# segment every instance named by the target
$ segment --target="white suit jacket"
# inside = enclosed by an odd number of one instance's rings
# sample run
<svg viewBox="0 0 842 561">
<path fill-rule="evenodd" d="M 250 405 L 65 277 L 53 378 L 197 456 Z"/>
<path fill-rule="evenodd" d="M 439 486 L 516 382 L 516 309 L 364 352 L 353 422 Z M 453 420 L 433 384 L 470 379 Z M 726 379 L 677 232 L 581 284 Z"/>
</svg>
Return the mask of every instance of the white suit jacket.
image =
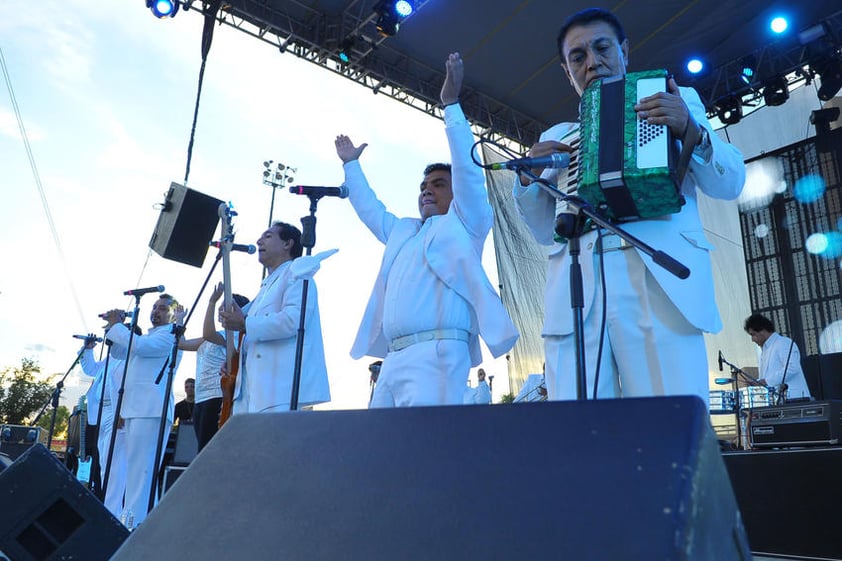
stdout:
<svg viewBox="0 0 842 561">
<path fill-rule="evenodd" d="M 106 362 L 108 362 L 108 372 L 106 378 L 106 391 L 105 396 L 111 403 L 112 413 L 117 401 L 119 388 L 123 372 L 123 361 L 113 357 L 107 358 L 99 361 L 95 359 L 93 350 L 85 348 L 80 358 L 80 364 L 84 373 L 95 378 L 86 394 L 87 414 L 87 423 L 93 425 L 98 424 L 98 418 L 103 377 L 105 373 Z"/>
<path fill-rule="evenodd" d="M 135 335 L 132 341 L 131 357 L 128 362 L 123 399 L 120 414 L 121 418 L 145 418 L 161 416 L 167 381 L 168 365 L 159 383 L 154 383 L 157 376 L 169 359 L 174 341 L 171 323 L 150 329 L 144 335 Z M 106 337 L 114 343 L 112 347 L 112 359 L 126 360 L 129 337 L 129 327 L 119 323 L 114 325 L 108 330 Z M 168 402 L 168 418 L 171 424 L 174 416 L 174 396 L 171 389 Z M 114 374 L 121 379 L 115 381 L 119 389 L 124 371 L 120 370 Z M 177 352 L 177 364 L 181 362 L 181 351 Z M 116 401 L 113 405 L 116 412 Z"/>
<path fill-rule="evenodd" d="M 469 342 L 472 365 L 479 365 L 482 359 L 478 336 L 482 337 L 492 354 L 497 357 L 511 349 L 518 337 L 518 333 L 490 282 L 481 264 L 483 245 L 493 223 L 492 210 L 488 201 L 482 169 L 471 163 L 470 152 L 474 137 L 458 103 L 445 108 L 446 131 L 451 151 L 453 200 L 447 213 L 432 223 L 424 239 L 424 256 L 430 268 L 441 281 L 470 304 L 472 318 L 471 337 Z M 369 186 L 357 160 L 345 164 L 345 181 L 349 189 L 349 198 L 359 217 L 380 242 L 386 245 L 380 269 L 350 355 L 356 359 L 367 356 L 386 357 L 389 342 L 383 332 L 383 303 L 387 278 L 396 257 L 405 243 L 419 231 L 422 221 L 418 218 L 398 218 L 386 210 Z"/>
<path fill-rule="evenodd" d="M 258 294 L 247 307 L 246 330 L 240 355 L 241 369 L 247 379 L 248 412 L 259 412 L 268 408 L 289 405 L 290 401 L 302 297 L 303 281 L 294 279 L 290 269 L 291 261 L 283 264 L 265 279 Z M 299 406 L 331 401 L 325 360 L 316 286 L 312 279 L 309 283 L 305 323 L 305 330 L 299 391 Z M 243 376 L 238 376 L 235 387 L 234 402 L 235 412 L 244 412 L 237 406 L 242 394 Z"/>
<path fill-rule="evenodd" d="M 718 332 L 722 326 L 715 298 L 709 251 L 715 249 L 704 234 L 697 207 L 696 188 L 713 198 L 729 200 L 738 197 L 745 181 L 745 169 L 741 153 L 733 146 L 724 142 L 711 130 L 698 94 L 692 88 L 679 88 L 694 120 L 708 129 L 712 150 L 709 161 L 705 162 L 693 155 L 681 189 L 686 201 L 680 212 L 656 218 L 624 223 L 622 228 L 657 250 L 662 250 L 688 267 L 691 272 L 687 280 L 680 279 L 653 262 L 650 257 L 640 254 L 648 269 L 661 287 L 687 320 L 698 329 L 709 332 Z M 552 246 L 549 257 L 545 298 L 545 318 L 543 336 L 572 334 L 574 327 L 570 306 L 569 265 L 567 244 L 552 241 L 555 222 L 555 200 L 535 184 L 523 188 L 517 179 L 514 189 L 515 202 L 524 220 L 539 243 Z M 585 295 L 584 317 L 589 313 L 595 292 L 593 244 L 582 243 L 580 259 Z M 551 128 L 541 136 L 541 140 L 559 140 L 576 125 L 572 123 L 562 123 Z M 542 176 L 556 184 L 558 170 L 545 170 Z"/>
</svg>

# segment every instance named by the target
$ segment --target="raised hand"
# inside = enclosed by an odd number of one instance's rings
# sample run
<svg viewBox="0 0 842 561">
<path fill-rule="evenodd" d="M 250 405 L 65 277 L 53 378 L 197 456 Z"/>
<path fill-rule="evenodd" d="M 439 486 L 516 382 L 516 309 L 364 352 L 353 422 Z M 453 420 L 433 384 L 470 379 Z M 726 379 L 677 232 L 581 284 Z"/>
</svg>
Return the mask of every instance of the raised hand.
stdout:
<svg viewBox="0 0 842 561">
<path fill-rule="evenodd" d="M 440 95 L 441 103 L 445 106 L 458 102 L 459 96 L 462 86 L 464 74 L 464 67 L 463 62 L 459 53 L 455 52 L 450 54 L 445 62 L 446 72 L 446 77 Z"/>
<path fill-rule="evenodd" d="M 367 146 L 367 143 L 364 143 L 359 146 L 354 146 L 351 140 L 348 136 L 340 134 L 335 138 L 335 145 L 337 153 L 343 163 L 347 163 L 351 161 L 357 160 Z"/>
</svg>

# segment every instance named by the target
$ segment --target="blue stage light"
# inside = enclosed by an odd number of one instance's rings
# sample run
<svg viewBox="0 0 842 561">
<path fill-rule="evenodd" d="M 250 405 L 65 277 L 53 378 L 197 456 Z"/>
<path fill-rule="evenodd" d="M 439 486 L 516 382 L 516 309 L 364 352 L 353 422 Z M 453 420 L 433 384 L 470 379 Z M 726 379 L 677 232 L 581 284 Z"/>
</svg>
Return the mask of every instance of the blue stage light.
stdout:
<svg viewBox="0 0 842 561">
<path fill-rule="evenodd" d="M 788 27 L 788 23 L 785 17 L 780 16 L 776 16 L 771 20 L 770 24 L 770 28 L 774 33 L 779 34 L 783 33 Z"/>
<path fill-rule="evenodd" d="M 703 70 L 704 66 L 703 62 L 700 59 L 694 58 L 689 60 L 686 67 L 688 71 L 692 74 L 698 74 Z"/>
<path fill-rule="evenodd" d="M 741 62 L 741 72 L 740 77 L 743 82 L 750 85 L 754 81 L 756 72 L 757 63 L 756 58 L 752 55 L 743 58 Z"/>
<path fill-rule="evenodd" d="M 412 2 L 405 0 L 398 0 L 394 5 L 395 12 L 400 16 L 404 18 L 412 14 L 414 8 Z"/>
<path fill-rule="evenodd" d="M 160 18 L 174 17 L 179 8 L 178 0 L 147 0 L 146 5 L 152 12 L 155 17 Z"/>
</svg>

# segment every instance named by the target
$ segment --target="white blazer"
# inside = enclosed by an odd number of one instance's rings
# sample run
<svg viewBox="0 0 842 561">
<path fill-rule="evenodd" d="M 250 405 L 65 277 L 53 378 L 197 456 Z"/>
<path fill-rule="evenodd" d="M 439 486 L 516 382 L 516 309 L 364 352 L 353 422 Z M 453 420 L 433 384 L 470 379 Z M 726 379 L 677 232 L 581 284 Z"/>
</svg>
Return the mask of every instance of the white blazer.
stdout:
<svg viewBox="0 0 842 561">
<path fill-rule="evenodd" d="M 640 254 L 648 269 L 669 298 L 692 325 L 701 330 L 714 333 L 722 329 L 722 324 L 715 300 L 714 287 L 709 252 L 715 248 L 705 236 L 698 212 L 696 193 L 697 188 L 712 198 L 728 200 L 735 199 L 741 191 L 745 180 L 745 170 L 741 153 L 733 146 L 724 142 L 711 130 L 698 94 L 692 88 L 679 88 L 694 120 L 708 129 L 712 150 L 709 161 L 704 162 L 696 156 L 692 157 L 681 189 L 686 201 L 680 212 L 656 218 L 624 223 L 621 227 L 655 249 L 665 252 L 688 267 L 691 275 L 686 279 L 680 279 L 653 262 L 650 257 Z M 555 221 L 555 200 L 535 184 L 523 188 L 516 179 L 514 190 L 515 202 L 526 223 L 539 243 L 553 246 L 549 254 L 545 300 L 545 316 L 543 336 L 572 334 L 574 327 L 570 306 L 569 265 L 567 244 L 553 241 Z M 582 243 L 580 259 L 585 295 L 584 317 L 588 315 L 595 295 L 594 243 Z M 551 128 L 541 136 L 541 140 L 559 140 L 574 127 L 574 123 L 562 123 Z M 545 170 L 543 176 L 556 183 L 558 170 Z"/>
<path fill-rule="evenodd" d="M 472 317 L 471 337 L 469 343 L 472 363 L 474 367 L 482 362 L 479 340 L 480 335 L 494 356 L 499 356 L 511 349 L 519 335 L 483 269 L 481 261 L 483 245 L 492 225 L 493 217 L 487 194 L 482 170 L 473 164 L 469 155 L 474 137 L 458 103 L 445 108 L 446 131 L 451 151 L 453 200 L 447 213 L 433 222 L 424 237 L 424 257 L 436 276 L 469 303 Z M 345 178 L 350 200 L 359 217 L 380 242 L 386 245 L 379 272 L 350 355 L 356 359 L 367 356 L 386 357 L 389 342 L 383 332 L 383 310 L 386 282 L 395 259 L 406 241 L 418 233 L 422 222 L 419 218 L 399 218 L 388 212 L 369 185 L 357 160 L 345 163 Z"/>
<path fill-rule="evenodd" d="M 303 280 L 295 280 L 290 270 L 291 262 L 286 262 L 264 279 L 259 293 L 246 308 L 246 331 L 240 355 L 240 374 L 235 385 L 234 408 L 235 413 L 259 412 L 272 408 L 289 408 L 303 289 Z M 310 279 L 305 320 L 305 330 L 299 391 L 299 406 L 331 401 L 325 360 L 316 286 Z"/>
</svg>

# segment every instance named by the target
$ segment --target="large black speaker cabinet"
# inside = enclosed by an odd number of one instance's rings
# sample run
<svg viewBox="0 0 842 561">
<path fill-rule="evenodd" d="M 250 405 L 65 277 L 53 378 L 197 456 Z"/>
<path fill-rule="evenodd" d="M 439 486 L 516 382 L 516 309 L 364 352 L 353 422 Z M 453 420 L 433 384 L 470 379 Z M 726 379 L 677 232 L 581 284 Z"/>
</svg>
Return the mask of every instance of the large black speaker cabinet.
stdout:
<svg viewBox="0 0 842 561">
<path fill-rule="evenodd" d="M 759 554 L 786 555 L 812 559 L 842 559 L 842 485 L 839 481 L 839 475 L 842 471 L 842 448 L 776 450 L 756 452 L 728 453 L 724 458 L 744 521 L 752 551 Z"/>
<path fill-rule="evenodd" d="M 201 268 L 219 220 L 219 206 L 222 201 L 176 183 L 171 183 L 164 207 L 161 211 L 155 230 L 148 246 L 164 258 Z"/>
<path fill-rule="evenodd" d="M 0 425 L 0 453 L 4 454 L 14 460 L 40 441 L 42 429 L 39 427 L 34 427 L 23 425 Z"/>
<path fill-rule="evenodd" d="M 42 445 L 36 444 L 0 473 L 0 550 L 12 561 L 107 561 L 129 534 L 124 526 L 108 512 L 99 500 L 76 480 L 75 476 Z"/>
<path fill-rule="evenodd" d="M 731 487 L 704 404 L 693 397 L 357 411 L 324 411 L 234 416 L 194 460 L 149 516 L 114 555 L 114 561 L 208 559 L 291 560 L 457 560 L 494 559 L 634 561 L 647 560 L 750 560 L 750 553 Z"/>
</svg>

